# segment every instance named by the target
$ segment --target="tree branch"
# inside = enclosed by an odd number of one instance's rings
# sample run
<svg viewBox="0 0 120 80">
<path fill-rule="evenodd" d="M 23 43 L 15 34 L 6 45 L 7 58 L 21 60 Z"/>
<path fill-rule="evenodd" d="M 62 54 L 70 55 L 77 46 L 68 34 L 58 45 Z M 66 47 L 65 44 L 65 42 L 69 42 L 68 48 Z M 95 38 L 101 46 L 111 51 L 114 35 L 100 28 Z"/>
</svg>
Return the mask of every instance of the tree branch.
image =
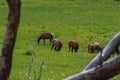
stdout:
<svg viewBox="0 0 120 80">
<path fill-rule="evenodd" d="M 119 61 L 120 55 L 117 57 L 109 61 L 104 63 L 105 64 L 101 64 L 101 60 L 105 61 L 109 58 L 111 54 L 113 54 L 118 47 L 119 47 L 120 43 L 120 31 L 119 33 L 114 36 L 116 37 L 113 37 L 113 38 L 107 45 L 103 50 L 102 54 L 104 55 L 101 57 L 101 53 L 98 54 L 85 68 L 82 72 L 69 77 L 63 80 L 105 80 L 118 74 L 119 72 L 120 74 L 120 59 Z"/>
<path fill-rule="evenodd" d="M 30 74 L 31 72 L 34 61 L 34 53 L 33 55 L 34 51 L 33 48 L 30 44 L 30 46 L 32 50 L 31 55 L 32 55 L 32 59 L 30 65 L 28 73 L 28 80 L 32 79 L 31 78 Z"/>
<path fill-rule="evenodd" d="M 82 72 L 75 75 L 69 77 L 63 80 L 107 80 L 112 77 L 120 73 L 120 62 L 119 58 L 120 60 L 120 55 L 115 58 L 113 58 L 113 59 L 106 62 L 101 66 L 99 65 L 95 67 L 88 70 L 86 70 Z"/>
<path fill-rule="evenodd" d="M 112 55 L 115 51 L 120 45 L 120 32 L 113 37 L 113 38 L 106 46 L 103 50 L 102 52 L 103 57 L 102 55 L 102 60 L 105 61 L 111 56 L 111 53 Z M 90 63 L 86 66 L 84 70 L 88 70 L 88 69 L 98 66 L 96 65 L 100 65 L 101 62 L 100 59 L 101 61 L 100 57 L 101 59 L 100 55 L 101 53 L 99 53 Z"/>
<path fill-rule="evenodd" d="M 40 66 L 40 70 L 39 75 L 37 80 L 41 80 L 42 70 L 44 65 L 44 61 L 43 61 Z"/>
</svg>

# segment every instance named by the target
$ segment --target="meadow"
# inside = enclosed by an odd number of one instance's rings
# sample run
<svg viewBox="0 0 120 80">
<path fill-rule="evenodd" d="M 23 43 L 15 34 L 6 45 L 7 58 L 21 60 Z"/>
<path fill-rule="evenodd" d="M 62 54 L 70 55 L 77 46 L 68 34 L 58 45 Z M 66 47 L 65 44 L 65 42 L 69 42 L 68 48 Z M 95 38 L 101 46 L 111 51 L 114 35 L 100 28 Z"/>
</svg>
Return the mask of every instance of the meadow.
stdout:
<svg viewBox="0 0 120 80">
<path fill-rule="evenodd" d="M 88 53 L 87 48 L 88 43 L 90 43 L 99 42 L 102 47 L 105 47 L 108 42 L 120 31 L 120 3 L 119 1 L 109 0 L 21 0 L 22 2 L 21 15 L 18 33 L 17 36 L 15 48 L 14 47 L 13 64 L 10 79 L 13 80 L 27 80 L 28 76 L 27 78 L 30 63 L 31 63 L 32 56 L 27 54 L 33 51 L 34 55 L 34 62 L 32 67 L 31 76 L 31 80 L 33 80 L 36 72 L 36 76 L 40 75 L 39 74 L 40 68 L 41 63 L 44 62 L 44 67 L 43 65 L 41 80 L 61 80 L 67 77 L 77 73 L 81 72 L 84 68 L 98 53 L 96 53 L 92 54 Z M 63 47 L 61 51 L 56 53 L 53 49 L 51 52 L 51 45 L 49 45 L 49 41 L 46 41 L 46 45 L 44 45 L 42 40 L 41 39 L 40 44 L 37 44 L 37 39 L 42 32 L 52 32 L 54 33 L 54 37 L 58 39 L 61 39 L 63 43 Z M 0 0 L 0 51 L 1 51 L 4 39 L 4 36 L 6 28 L 8 12 L 8 8 L 7 4 L 5 0 Z M 75 40 L 79 42 L 79 48 L 78 53 L 74 53 L 68 52 L 68 46 L 67 44 L 69 40 Z M 114 80 L 119 80 L 120 76 L 119 75 L 115 77 L 114 76 Z"/>
</svg>

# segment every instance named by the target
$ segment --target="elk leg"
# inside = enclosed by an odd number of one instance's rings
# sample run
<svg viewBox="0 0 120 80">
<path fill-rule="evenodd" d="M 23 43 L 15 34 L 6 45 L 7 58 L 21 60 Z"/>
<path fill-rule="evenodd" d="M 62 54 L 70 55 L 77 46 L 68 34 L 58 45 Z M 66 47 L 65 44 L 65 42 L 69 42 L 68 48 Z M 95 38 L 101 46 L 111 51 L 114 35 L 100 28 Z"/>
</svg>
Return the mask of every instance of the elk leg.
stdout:
<svg viewBox="0 0 120 80">
<path fill-rule="evenodd" d="M 54 49 L 56 52 L 56 45 Z"/>
<path fill-rule="evenodd" d="M 74 49 L 72 46 L 72 54 Z"/>
<path fill-rule="evenodd" d="M 51 50 L 52 50 L 54 45 L 52 45 Z"/>
<path fill-rule="evenodd" d="M 44 40 L 44 46 L 45 44 L 45 38 Z"/>
<path fill-rule="evenodd" d="M 51 44 L 52 40 L 50 39 L 49 38 L 50 43 L 48 44 Z"/>
</svg>

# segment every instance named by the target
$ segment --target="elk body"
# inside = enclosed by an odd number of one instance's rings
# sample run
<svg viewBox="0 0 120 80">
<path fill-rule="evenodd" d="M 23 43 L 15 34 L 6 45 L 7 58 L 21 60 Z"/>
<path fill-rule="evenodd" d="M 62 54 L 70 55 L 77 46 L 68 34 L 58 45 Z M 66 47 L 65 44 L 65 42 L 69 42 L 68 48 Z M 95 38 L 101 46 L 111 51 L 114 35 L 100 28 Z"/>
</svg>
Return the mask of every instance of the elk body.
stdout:
<svg viewBox="0 0 120 80">
<path fill-rule="evenodd" d="M 54 48 L 55 51 L 60 51 L 63 45 L 61 40 L 57 39 L 53 39 L 52 42 L 51 50 Z"/>
<path fill-rule="evenodd" d="M 79 45 L 77 41 L 71 40 L 68 42 L 69 49 L 69 53 L 70 51 L 73 52 L 78 52 Z"/>
<path fill-rule="evenodd" d="M 37 41 L 38 41 L 38 45 L 41 39 L 43 39 L 44 41 L 44 45 L 45 43 L 46 38 L 47 39 L 49 39 L 50 43 L 52 42 L 53 38 L 53 33 L 49 32 L 46 32 L 42 33 L 39 37 Z"/>
</svg>

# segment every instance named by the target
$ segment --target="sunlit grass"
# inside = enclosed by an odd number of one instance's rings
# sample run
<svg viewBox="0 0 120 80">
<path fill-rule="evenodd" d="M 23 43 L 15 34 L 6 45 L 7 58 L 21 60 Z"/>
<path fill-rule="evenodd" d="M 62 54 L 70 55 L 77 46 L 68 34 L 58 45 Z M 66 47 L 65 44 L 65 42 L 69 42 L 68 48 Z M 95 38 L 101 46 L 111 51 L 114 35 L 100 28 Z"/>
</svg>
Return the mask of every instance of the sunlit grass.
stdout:
<svg viewBox="0 0 120 80">
<path fill-rule="evenodd" d="M 44 66 L 42 70 L 42 75 L 41 79 L 44 80 L 62 80 L 62 79 L 74 74 L 81 72 L 84 68 L 97 54 L 98 53 L 90 54 L 87 51 L 87 47 L 88 43 L 93 43 L 97 41 L 101 44 L 103 48 L 110 40 L 114 35 L 120 31 L 120 16 L 120 11 L 119 6 L 120 8 L 119 2 L 114 2 L 114 0 L 105 0 L 107 1 L 101 0 L 100 1 L 94 0 L 42 0 L 22 0 L 21 16 L 18 33 L 14 50 L 13 61 L 12 71 L 10 76 L 11 80 L 27 80 L 28 71 L 32 56 L 30 55 L 25 54 L 29 52 L 34 52 L 34 62 L 31 73 L 31 79 L 33 80 L 36 71 L 36 73 L 37 77 L 39 74 L 40 63 L 44 61 Z M 52 32 L 54 33 L 54 37 L 57 38 L 61 39 L 63 43 L 63 47 L 61 51 L 59 52 L 51 51 L 51 45 L 49 45 L 49 41 L 46 41 L 46 45 L 43 45 L 43 41 L 41 39 L 40 44 L 37 44 L 37 39 L 41 32 Z M 5 1 L 1 0 L 0 1 L 0 13 L 1 11 L 0 18 L 0 48 L 2 48 L 4 37 L 8 13 L 8 7 Z M 68 52 L 68 47 L 67 42 L 72 39 L 77 40 L 79 43 L 79 48 L 78 53 L 74 53 Z M 115 79 L 118 80 L 120 79 L 118 75 Z"/>
</svg>

